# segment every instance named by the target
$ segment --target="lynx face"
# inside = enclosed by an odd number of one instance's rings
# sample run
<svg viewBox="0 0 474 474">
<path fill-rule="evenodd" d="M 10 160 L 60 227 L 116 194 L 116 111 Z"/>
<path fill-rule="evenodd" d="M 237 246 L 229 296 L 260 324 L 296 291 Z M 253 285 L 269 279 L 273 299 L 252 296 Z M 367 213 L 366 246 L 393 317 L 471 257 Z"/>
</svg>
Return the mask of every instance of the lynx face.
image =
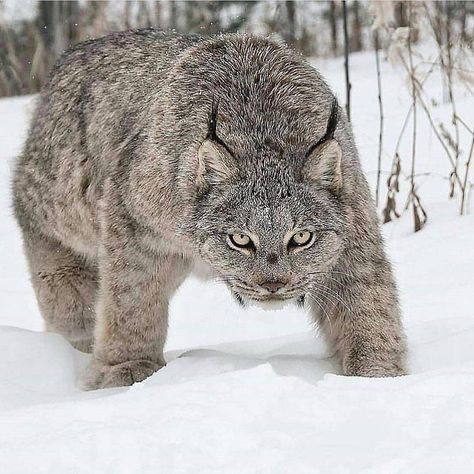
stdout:
<svg viewBox="0 0 474 474">
<path fill-rule="evenodd" d="M 244 182 L 231 186 L 223 196 L 210 195 L 201 212 L 202 217 L 197 227 L 204 230 L 200 236 L 200 253 L 212 266 L 238 299 L 263 301 L 274 300 L 299 299 L 316 286 L 321 279 L 335 264 L 343 246 L 344 221 L 336 199 L 326 191 L 313 189 L 309 185 L 292 180 L 286 182 L 276 179 L 272 181 L 263 180 L 265 189 L 258 192 L 254 183 Z"/>
<path fill-rule="evenodd" d="M 345 220 L 338 197 L 342 187 L 341 157 L 343 152 L 334 137 L 338 116 L 337 103 L 334 99 L 329 115 L 326 134 L 307 150 L 294 157 L 260 146 L 249 156 L 237 156 L 216 134 L 217 110 L 214 106 L 210 116 L 208 136 L 199 149 L 197 176 L 198 197 L 194 219 L 194 232 L 200 254 L 214 269 L 241 303 L 247 300 L 259 301 L 300 299 L 317 288 L 318 284 L 334 266 L 343 248 Z"/>
</svg>

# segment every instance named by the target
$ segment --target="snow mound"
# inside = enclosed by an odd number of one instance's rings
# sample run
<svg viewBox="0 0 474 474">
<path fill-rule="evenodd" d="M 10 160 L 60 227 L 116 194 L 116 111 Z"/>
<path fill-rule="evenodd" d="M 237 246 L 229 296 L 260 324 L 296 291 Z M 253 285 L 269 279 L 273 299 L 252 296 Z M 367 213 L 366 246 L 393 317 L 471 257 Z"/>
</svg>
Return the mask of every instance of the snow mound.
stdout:
<svg viewBox="0 0 474 474">
<path fill-rule="evenodd" d="M 85 360 L 56 335 L 2 327 L 0 341 L 8 356 L 0 364 L 2 404 L 0 414 L 0 473 L 111 472 L 126 473 L 154 472 L 219 473 L 254 472 L 276 473 L 299 472 L 452 472 L 458 469 L 468 472 L 474 465 L 474 358 L 469 342 L 474 340 L 474 329 L 452 332 L 446 340 L 458 349 L 458 357 L 451 360 L 445 369 L 418 371 L 413 375 L 392 379 L 351 378 L 330 374 L 337 368 L 333 360 L 319 359 L 313 348 L 314 342 L 310 333 L 245 344 L 226 344 L 174 354 L 166 367 L 144 382 L 127 388 L 84 393 L 75 388 L 74 380 L 84 365 Z M 428 362 L 440 352 L 435 329 L 429 334 L 421 327 L 416 331 L 419 343 L 412 348 L 415 357 Z"/>
</svg>

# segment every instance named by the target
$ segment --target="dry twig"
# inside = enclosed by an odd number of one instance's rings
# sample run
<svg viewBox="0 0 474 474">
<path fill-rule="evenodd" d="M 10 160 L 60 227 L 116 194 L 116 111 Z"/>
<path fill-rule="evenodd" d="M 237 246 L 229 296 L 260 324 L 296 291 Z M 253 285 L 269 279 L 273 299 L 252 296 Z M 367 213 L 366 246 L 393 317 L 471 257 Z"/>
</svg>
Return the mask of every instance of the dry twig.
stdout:
<svg viewBox="0 0 474 474">
<path fill-rule="evenodd" d="M 379 128 L 379 139 L 378 150 L 377 171 L 376 194 L 376 205 L 378 208 L 379 202 L 380 185 L 381 169 L 381 163 L 383 140 L 383 134 L 384 116 L 383 111 L 382 92 L 381 79 L 379 46 L 379 35 L 377 29 L 374 32 L 374 43 L 376 62 L 377 81 L 378 91 L 379 117 L 380 117 Z"/>
</svg>

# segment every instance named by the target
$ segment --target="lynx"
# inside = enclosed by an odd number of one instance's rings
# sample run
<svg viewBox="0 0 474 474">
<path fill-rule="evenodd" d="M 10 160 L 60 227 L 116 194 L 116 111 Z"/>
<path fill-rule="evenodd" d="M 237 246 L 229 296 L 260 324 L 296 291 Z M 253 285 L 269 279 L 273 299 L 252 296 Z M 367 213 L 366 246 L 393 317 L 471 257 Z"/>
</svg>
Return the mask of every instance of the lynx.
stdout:
<svg viewBox="0 0 474 474">
<path fill-rule="evenodd" d="M 22 232 L 33 287 L 47 330 L 62 334 L 75 348 L 93 353 L 84 381 L 87 389 L 129 385 L 145 379 L 164 365 L 163 349 L 167 335 L 169 299 L 195 266 L 206 265 L 226 284 L 238 303 L 288 301 L 306 305 L 340 359 L 343 374 L 361 376 L 397 376 L 405 373 L 406 352 L 395 283 L 385 254 L 373 202 L 360 165 L 349 122 L 324 79 L 303 58 L 275 39 L 244 35 L 182 36 L 146 30 L 117 33 L 74 46 L 59 59 L 42 91 L 24 149 L 16 165 L 13 183 L 15 213 Z"/>
</svg>

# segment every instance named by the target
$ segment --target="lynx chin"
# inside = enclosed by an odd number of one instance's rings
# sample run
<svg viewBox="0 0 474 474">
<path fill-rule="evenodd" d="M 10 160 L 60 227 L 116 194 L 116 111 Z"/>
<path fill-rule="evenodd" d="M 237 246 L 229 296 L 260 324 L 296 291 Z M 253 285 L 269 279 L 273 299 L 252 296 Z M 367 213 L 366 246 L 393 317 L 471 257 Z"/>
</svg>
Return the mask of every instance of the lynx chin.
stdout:
<svg viewBox="0 0 474 474">
<path fill-rule="evenodd" d="M 169 299 L 193 268 L 204 264 L 224 283 L 242 306 L 252 301 L 270 305 L 290 301 L 309 305 L 313 317 L 338 355 L 344 375 L 391 376 L 405 374 L 406 349 L 395 283 L 386 257 L 372 199 L 361 169 L 349 122 L 320 74 L 281 42 L 263 37 L 236 35 L 208 37 L 170 35 L 149 29 L 114 34 L 74 46 L 59 59 L 42 91 L 23 152 L 17 161 L 13 183 L 15 213 L 22 232 L 33 286 L 47 330 L 62 334 L 76 348 L 94 353 L 83 384 L 90 389 L 127 385 L 145 379 L 164 365 L 163 350 L 167 335 Z"/>
</svg>

